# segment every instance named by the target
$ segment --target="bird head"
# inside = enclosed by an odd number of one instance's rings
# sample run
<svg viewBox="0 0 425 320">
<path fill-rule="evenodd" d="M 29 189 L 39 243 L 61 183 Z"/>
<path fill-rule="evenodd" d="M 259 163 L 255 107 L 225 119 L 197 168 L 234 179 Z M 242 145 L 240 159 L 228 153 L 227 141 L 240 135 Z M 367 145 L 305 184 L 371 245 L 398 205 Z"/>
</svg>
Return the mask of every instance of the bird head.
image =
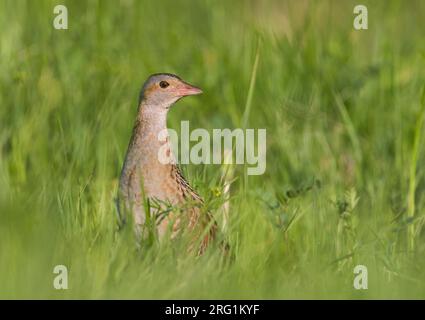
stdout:
<svg viewBox="0 0 425 320">
<path fill-rule="evenodd" d="M 148 78 L 143 86 L 140 97 L 141 101 L 142 99 L 148 104 L 161 106 L 167 109 L 174 103 L 183 97 L 191 95 L 196 95 L 202 93 L 202 90 L 194 86 L 189 84 L 176 75 L 165 73 L 161 73 L 157 74 L 153 74 Z"/>
</svg>

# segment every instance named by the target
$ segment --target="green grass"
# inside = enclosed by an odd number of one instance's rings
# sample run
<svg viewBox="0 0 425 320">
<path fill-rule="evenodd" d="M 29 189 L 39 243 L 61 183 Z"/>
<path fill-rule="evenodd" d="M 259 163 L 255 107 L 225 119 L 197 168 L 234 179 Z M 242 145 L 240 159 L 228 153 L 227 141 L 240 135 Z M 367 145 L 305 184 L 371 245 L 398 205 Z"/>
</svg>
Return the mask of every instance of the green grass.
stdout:
<svg viewBox="0 0 425 320">
<path fill-rule="evenodd" d="M 425 217 L 424 141 L 422 89 L 425 83 L 425 44 L 422 31 L 425 27 L 425 3 L 421 1 L 362 1 L 369 8 L 369 31 L 355 31 L 352 26 L 355 1 L 61 1 L 69 9 L 69 31 L 52 29 L 54 1 L 4 1 L 0 2 L 0 219 L 0 298 L 317 298 L 425 298 Z M 243 166 L 236 166 L 231 191 L 230 224 L 226 234 L 235 258 L 226 262 L 215 249 L 198 258 L 187 255 L 178 242 L 167 242 L 137 252 L 132 232 L 128 227 L 118 233 L 114 202 L 119 174 L 134 121 L 140 87 L 149 73 L 173 72 L 205 90 L 201 96 L 184 99 L 169 113 L 169 126 L 178 130 L 181 119 L 190 121 L 191 128 L 267 128 L 267 170 L 263 176 L 246 176 Z M 183 168 L 192 185 L 211 203 L 217 200 L 221 167 L 216 165 L 188 165 Z M 69 290 L 53 289 L 53 268 L 61 263 L 69 268 Z M 354 267 L 360 263 L 368 267 L 369 290 L 353 289 Z"/>
</svg>

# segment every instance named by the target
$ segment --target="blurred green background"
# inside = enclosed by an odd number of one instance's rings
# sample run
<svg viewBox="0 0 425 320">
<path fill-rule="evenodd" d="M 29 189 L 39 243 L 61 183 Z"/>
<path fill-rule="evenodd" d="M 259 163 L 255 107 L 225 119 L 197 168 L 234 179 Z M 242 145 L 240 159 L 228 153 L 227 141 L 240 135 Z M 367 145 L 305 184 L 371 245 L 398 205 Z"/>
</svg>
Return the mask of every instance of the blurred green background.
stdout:
<svg viewBox="0 0 425 320">
<path fill-rule="evenodd" d="M 355 1 L 94 1 L 0 1 L 0 221 L 0 298 L 273 298 L 425 298 L 424 166 L 423 129 L 421 125 L 425 104 L 420 102 L 425 76 L 425 1 L 362 1 L 369 13 L 369 30 L 355 31 L 353 25 Z M 150 73 L 172 72 L 205 90 L 202 96 L 182 100 L 169 114 L 169 126 L 178 130 L 181 120 L 189 120 L 192 128 L 241 128 L 245 111 L 249 128 L 267 128 L 267 170 L 263 176 L 246 176 L 244 166 L 235 166 L 230 205 L 230 225 L 225 235 L 231 245 L 233 258 L 226 260 L 214 248 L 198 259 L 187 255 L 178 243 L 164 243 L 137 252 L 131 230 L 118 231 L 114 203 L 118 178 L 136 113 L 139 89 Z M 183 167 L 186 177 L 208 202 L 221 201 L 220 165 L 189 165 Z M 53 268 L 61 263 L 69 269 L 69 290 L 53 289 Z M 53 7 L 58 4 L 67 5 L 69 30 L 53 29 Z M 368 267 L 368 290 L 353 289 L 353 268 L 360 264 Z"/>
</svg>

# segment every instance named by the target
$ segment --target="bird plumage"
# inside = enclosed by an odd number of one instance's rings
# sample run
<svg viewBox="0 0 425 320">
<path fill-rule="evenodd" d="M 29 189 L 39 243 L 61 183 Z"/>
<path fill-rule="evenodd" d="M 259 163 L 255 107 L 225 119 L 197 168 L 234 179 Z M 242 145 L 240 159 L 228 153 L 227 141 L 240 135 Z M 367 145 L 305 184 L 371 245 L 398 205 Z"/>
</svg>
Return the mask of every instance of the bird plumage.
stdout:
<svg viewBox="0 0 425 320">
<path fill-rule="evenodd" d="M 142 89 L 138 112 L 122 170 L 119 187 L 119 194 L 120 208 L 132 214 L 134 218 L 138 235 L 142 237 L 146 222 L 145 201 L 156 206 L 150 206 L 150 217 L 155 217 L 156 221 L 158 234 L 161 239 L 169 229 L 174 238 L 181 230 L 187 230 L 193 233 L 194 241 L 200 243 L 198 251 L 202 253 L 215 235 L 217 227 L 213 217 L 203 209 L 203 200 L 190 185 L 183 176 L 175 163 L 163 163 L 159 158 L 159 149 L 166 150 L 166 153 L 172 157 L 171 145 L 168 139 L 159 139 L 160 132 L 167 130 L 166 122 L 168 110 L 176 101 L 185 96 L 201 93 L 201 90 L 188 84 L 175 75 L 167 74 L 154 74 L 148 78 Z"/>
</svg>

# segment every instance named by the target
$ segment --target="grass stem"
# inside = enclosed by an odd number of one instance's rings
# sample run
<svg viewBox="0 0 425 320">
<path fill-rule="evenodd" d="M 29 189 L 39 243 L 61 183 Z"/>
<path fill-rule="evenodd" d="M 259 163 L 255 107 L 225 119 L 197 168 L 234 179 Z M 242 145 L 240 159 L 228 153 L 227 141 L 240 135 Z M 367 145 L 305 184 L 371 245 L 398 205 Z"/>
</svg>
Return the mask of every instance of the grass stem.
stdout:
<svg viewBox="0 0 425 320">
<path fill-rule="evenodd" d="M 409 184 L 407 206 L 407 216 L 410 221 L 409 222 L 407 235 L 408 237 L 408 250 L 413 253 L 415 246 L 415 226 L 413 221 L 415 214 L 415 194 L 417 182 L 416 179 L 416 175 L 418 158 L 420 147 L 420 143 L 423 124 L 424 120 L 425 110 L 425 86 L 422 93 L 421 103 L 421 107 L 416 123 L 414 135 L 414 140 L 409 168 Z"/>
</svg>

